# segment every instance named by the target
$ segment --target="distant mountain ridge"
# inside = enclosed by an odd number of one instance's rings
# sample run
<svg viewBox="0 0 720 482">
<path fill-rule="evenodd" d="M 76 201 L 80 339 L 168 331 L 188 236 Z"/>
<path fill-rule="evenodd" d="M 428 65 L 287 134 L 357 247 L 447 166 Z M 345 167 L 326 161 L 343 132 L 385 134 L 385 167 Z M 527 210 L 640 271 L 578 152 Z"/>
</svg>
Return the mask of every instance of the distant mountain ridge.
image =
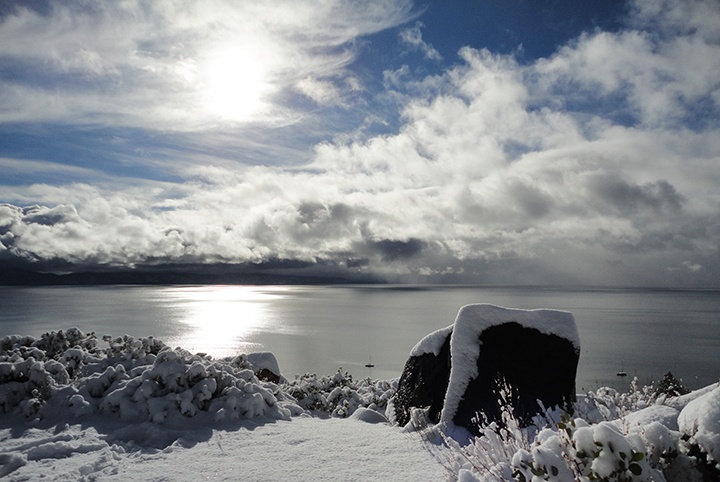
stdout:
<svg viewBox="0 0 720 482">
<path fill-rule="evenodd" d="M 282 284 L 299 285 L 369 283 L 379 283 L 376 279 L 364 278 L 360 279 L 337 276 L 307 275 L 295 275 L 283 273 L 251 272 L 240 270 L 217 270 L 200 268 L 196 271 L 188 268 L 167 267 L 163 268 L 134 270 L 82 271 L 67 273 L 42 272 L 19 268 L 0 269 L 0 286 L 42 286 L 65 285 L 152 285 L 198 284 L 278 285 Z"/>
</svg>

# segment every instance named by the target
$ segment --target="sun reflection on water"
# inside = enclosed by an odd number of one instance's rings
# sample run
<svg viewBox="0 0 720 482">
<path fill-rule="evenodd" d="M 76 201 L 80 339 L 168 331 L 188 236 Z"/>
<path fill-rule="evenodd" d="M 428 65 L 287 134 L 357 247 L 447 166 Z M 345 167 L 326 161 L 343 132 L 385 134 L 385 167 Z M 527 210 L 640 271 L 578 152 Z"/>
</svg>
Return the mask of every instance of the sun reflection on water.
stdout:
<svg viewBox="0 0 720 482">
<path fill-rule="evenodd" d="M 172 303 L 178 310 L 178 318 L 183 328 L 178 334 L 167 341 L 172 347 L 180 346 L 194 353 L 200 352 L 209 354 L 216 358 L 263 350 L 262 346 L 248 341 L 254 333 L 265 328 L 269 321 L 270 303 L 284 296 L 285 287 L 215 286 L 207 287 L 178 287 L 168 288 L 166 292 L 168 303 Z"/>
</svg>

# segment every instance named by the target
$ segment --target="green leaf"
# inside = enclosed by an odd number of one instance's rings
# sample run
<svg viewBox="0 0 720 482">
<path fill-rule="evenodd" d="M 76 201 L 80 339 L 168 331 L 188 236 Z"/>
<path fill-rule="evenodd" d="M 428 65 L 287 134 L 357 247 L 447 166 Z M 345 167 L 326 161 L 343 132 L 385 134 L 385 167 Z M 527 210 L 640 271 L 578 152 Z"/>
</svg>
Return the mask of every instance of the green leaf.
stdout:
<svg viewBox="0 0 720 482">
<path fill-rule="evenodd" d="M 633 475 L 640 475 L 642 472 L 642 467 L 639 465 L 635 463 L 634 463 L 630 465 L 628 469 Z"/>
<path fill-rule="evenodd" d="M 642 460 L 645 456 L 646 455 L 642 452 L 634 452 L 632 456 L 632 461 L 635 462 Z"/>
</svg>

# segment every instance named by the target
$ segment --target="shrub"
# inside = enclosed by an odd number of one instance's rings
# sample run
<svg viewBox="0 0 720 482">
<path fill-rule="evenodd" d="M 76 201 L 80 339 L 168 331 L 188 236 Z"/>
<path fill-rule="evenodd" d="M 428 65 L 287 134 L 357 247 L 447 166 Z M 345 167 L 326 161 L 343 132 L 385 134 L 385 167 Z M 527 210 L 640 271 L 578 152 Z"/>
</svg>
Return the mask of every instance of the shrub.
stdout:
<svg viewBox="0 0 720 482">
<path fill-rule="evenodd" d="M 508 387 L 499 387 L 497 393 L 502 415 L 501 423 L 489 422 L 481 414 L 478 418 L 480 436 L 470 438 L 468 445 L 463 445 L 441 432 L 440 438 L 451 454 L 444 464 L 454 477 L 465 482 L 477 481 L 481 482 L 515 480 L 524 482 L 555 481 L 578 481 L 631 482 L 677 480 L 716 480 L 718 473 L 682 434 L 663 425 L 658 420 L 632 427 L 626 420 L 619 417 L 650 406 L 656 399 L 656 389 L 652 386 L 639 389 L 635 382 L 629 393 L 619 393 L 611 389 L 602 389 L 579 400 L 575 412 L 582 417 L 571 418 L 568 414 L 548 411 L 535 418 L 533 425 L 523 428 L 513 413 Z M 711 478 L 702 479 L 705 473 L 713 473 Z"/>
<path fill-rule="evenodd" d="M 350 416 L 360 407 L 366 407 L 383 412 L 393 392 L 390 382 L 377 380 L 365 379 L 355 382 L 350 374 L 339 369 L 335 375 L 319 377 L 314 374 L 305 374 L 301 376 L 296 376 L 295 380 L 281 387 L 286 393 L 296 399 L 299 406 L 306 410 L 334 417 L 343 418 Z"/>
</svg>

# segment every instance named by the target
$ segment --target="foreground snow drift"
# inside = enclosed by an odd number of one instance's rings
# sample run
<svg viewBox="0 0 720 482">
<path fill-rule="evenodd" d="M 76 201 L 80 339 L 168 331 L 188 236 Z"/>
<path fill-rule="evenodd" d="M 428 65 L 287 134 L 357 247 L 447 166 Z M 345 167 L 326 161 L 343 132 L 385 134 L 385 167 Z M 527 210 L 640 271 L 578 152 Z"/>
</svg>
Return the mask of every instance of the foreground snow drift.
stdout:
<svg viewBox="0 0 720 482">
<path fill-rule="evenodd" d="M 375 481 L 379 480 L 416 481 L 446 480 L 447 472 L 422 446 L 419 437 L 411 437 L 386 424 L 372 424 L 354 419 L 335 419 L 323 420 L 312 417 L 296 417 L 289 421 L 265 422 L 249 421 L 215 430 L 197 428 L 174 430 L 150 422 L 130 425 L 61 425 L 58 433 L 51 428 L 0 429 L 2 453 L 0 463 L 9 480 L 191 481 L 204 480 L 283 481 L 336 480 Z"/>
<path fill-rule="evenodd" d="M 385 405 L 394 392 L 392 382 L 363 380 L 355 381 L 346 372 L 324 377 L 308 374 L 276 383 L 257 378 L 264 370 L 279 371 L 272 354 L 253 354 L 218 360 L 169 347 L 154 338 L 102 338 L 72 329 L 45 334 L 39 339 L 16 335 L 0 339 L 0 476 L 9 475 L 12 480 L 25 480 L 43 477 L 60 480 L 78 480 L 83 477 L 134 480 L 147 480 L 149 471 L 159 480 L 197 480 L 198 474 L 207 474 L 211 479 L 252 480 L 306 480 L 307 472 L 292 473 L 291 469 L 308 470 L 319 479 L 377 480 L 377 473 L 393 473 L 392 479 L 422 480 L 425 473 L 441 479 L 444 471 L 426 451 L 418 450 L 421 440 L 403 435 L 398 427 L 390 426 L 384 416 Z M 342 425 L 324 418 L 347 418 Z M 396 458 L 382 457 L 383 451 L 395 453 Z"/>
</svg>

